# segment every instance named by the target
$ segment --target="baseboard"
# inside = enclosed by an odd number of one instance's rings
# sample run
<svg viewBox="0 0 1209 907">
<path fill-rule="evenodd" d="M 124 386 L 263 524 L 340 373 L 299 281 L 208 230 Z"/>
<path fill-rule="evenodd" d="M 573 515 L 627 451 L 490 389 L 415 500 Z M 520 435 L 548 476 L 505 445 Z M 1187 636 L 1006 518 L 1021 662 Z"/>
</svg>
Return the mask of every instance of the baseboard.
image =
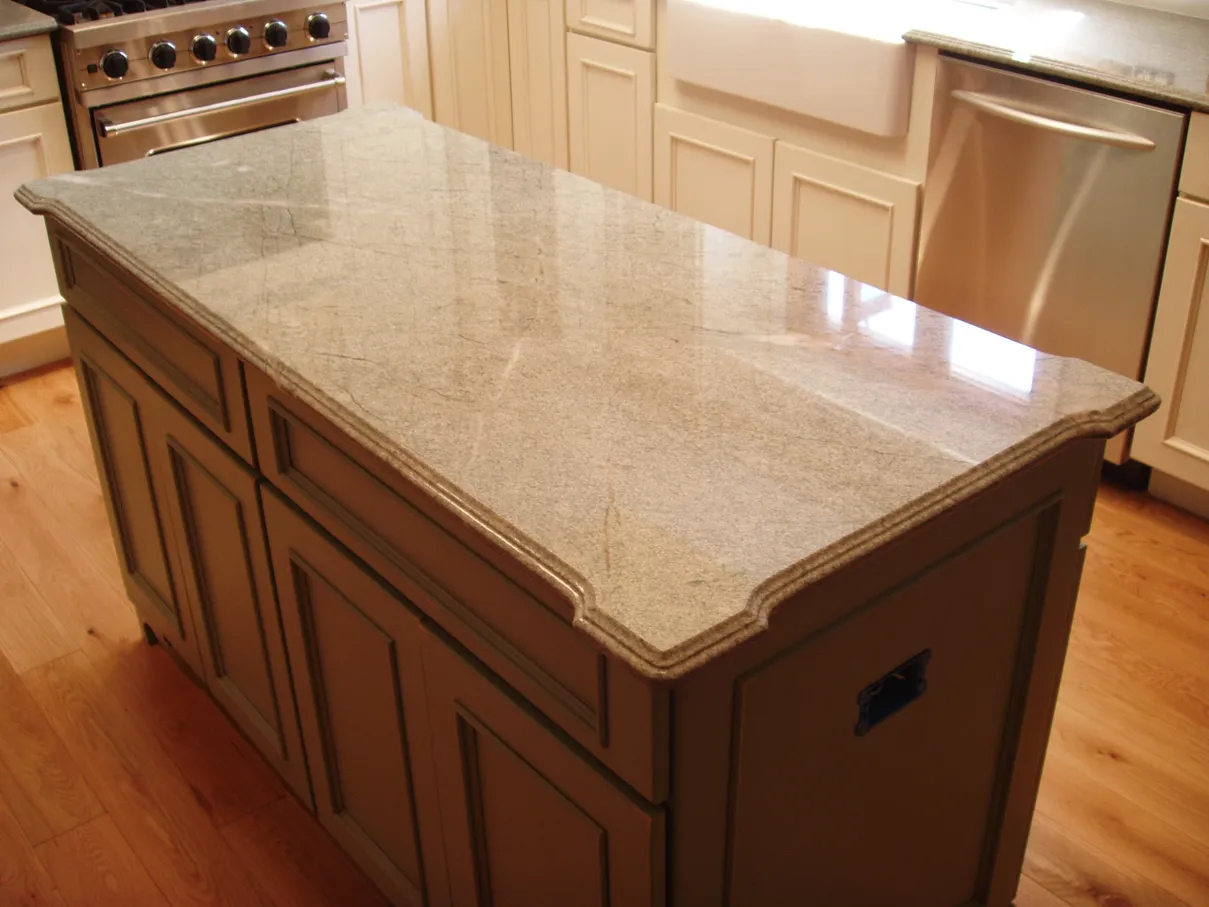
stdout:
<svg viewBox="0 0 1209 907">
<path fill-rule="evenodd" d="M 0 312 L 0 379 L 69 357 L 69 353 L 61 308 L 63 300 L 58 296 L 28 303 Z"/>
<path fill-rule="evenodd" d="M 1157 498 L 1205 519 L 1209 519 L 1209 492 L 1168 474 L 1155 470 L 1151 474 L 1149 493 Z"/>
</svg>

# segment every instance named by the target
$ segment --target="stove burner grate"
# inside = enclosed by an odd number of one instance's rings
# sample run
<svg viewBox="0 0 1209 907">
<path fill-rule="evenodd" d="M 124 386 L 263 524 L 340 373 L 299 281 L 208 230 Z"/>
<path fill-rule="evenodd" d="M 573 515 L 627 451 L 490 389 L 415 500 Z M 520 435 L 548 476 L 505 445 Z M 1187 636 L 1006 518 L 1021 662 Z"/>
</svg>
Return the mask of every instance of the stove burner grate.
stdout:
<svg viewBox="0 0 1209 907">
<path fill-rule="evenodd" d="M 194 2 L 204 2 L 204 0 L 20 0 L 27 6 L 38 11 L 53 16 L 62 25 L 70 25 L 130 14 L 135 14 L 179 6 Z"/>
</svg>

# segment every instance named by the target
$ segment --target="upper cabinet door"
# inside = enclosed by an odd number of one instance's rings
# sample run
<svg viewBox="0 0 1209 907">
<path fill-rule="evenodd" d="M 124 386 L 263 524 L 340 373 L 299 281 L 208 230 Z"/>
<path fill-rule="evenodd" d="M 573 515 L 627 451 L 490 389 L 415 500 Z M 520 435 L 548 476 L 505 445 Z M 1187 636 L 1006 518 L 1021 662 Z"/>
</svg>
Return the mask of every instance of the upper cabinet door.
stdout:
<svg viewBox="0 0 1209 907">
<path fill-rule="evenodd" d="M 513 144 L 509 49 L 508 0 L 429 0 L 434 115 L 437 122 L 511 149 Z"/>
<path fill-rule="evenodd" d="M 428 687 L 432 740 L 442 806 L 453 904 L 457 907 L 530 907 L 541 904 L 587 907 L 661 907 L 664 902 L 664 814 L 605 778 L 486 675 L 429 632 L 424 633 L 424 673 Z"/>
<path fill-rule="evenodd" d="M 571 29 L 645 49 L 654 49 L 655 25 L 654 0 L 565 0 L 567 24 Z"/>
<path fill-rule="evenodd" d="M 1161 409 L 1136 427 L 1133 454 L 1141 461 L 1209 492 L 1209 206 L 1183 198 L 1177 200 L 1144 381 L 1162 397 Z"/>
<path fill-rule="evenodd" d="M 776 142 L 775 159 L 772 242 L 777 249 L 905 298 L 912 294 L 919 184 L 782 142 Z"/>
<path fill-rule="evenodd" d="M 264 511 L 274 571 L 314 786 L 316 811 L 321 823 L 396 905 L 447 905 L 448 901 L 440 816 L 427 729 L 428 725 L 420 650 L 421 624 L 415 613 L 354 559 L 274 492 L 265 490 Z"/>
<path fill-rule="evenodd" d="M 347 64 L 349 106 L 387 101 L 393 101 L 411 107 L 431 119 L 433 114 L 432 93 L 429 72 L 427 17 L 424 0 L 348 0 L 346 5 L 349 37 L 349 52 Z"/>
<path fill-rule="evenodd" d="M 648 201 L 652 199 L 652 127 L 654 84 L 654 54 L 575 34 L 567 34 L 570 147 L 571 170 L 576 173 Z"/>
<path fill-rule="evenodd" d="M 527 156 L 566 170 L 569 166 L 568 141 L 565 27 L 562 0 L 508 0 L 508 19 L 514 149 Z"/>
<path fill-rule="evenodd" d="M 771 242 L 771 223 L 774 141 L 771 137 L 661 105 L 655 105 L 654 202 L 676 211 L 766 245 Z"/>
</svg>

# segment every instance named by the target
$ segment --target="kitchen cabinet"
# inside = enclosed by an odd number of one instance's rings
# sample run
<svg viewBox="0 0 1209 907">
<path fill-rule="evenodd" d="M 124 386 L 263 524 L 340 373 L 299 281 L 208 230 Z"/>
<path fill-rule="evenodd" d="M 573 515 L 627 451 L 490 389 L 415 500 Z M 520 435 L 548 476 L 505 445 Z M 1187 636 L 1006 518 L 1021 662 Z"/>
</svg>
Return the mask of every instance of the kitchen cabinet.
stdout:
<svg viewBox="0 0 1209 907">
<path fill-rule="evenodd" d="M 918 182 L 877 171 L 786 143 L 776 142 L 773 187 L 772 244 L 777 249 L 903 297 L 911 296 L 919 189 Z"/>
<path fill-rule="evenodd" d="M 265 544 L 255 474 L 156 389 L 148 379 L 79 316 L 69 311 L 66 324 L 75 353 L 81 388 L 127 591 L 145 624 L 203 678 L 214 697 L 304 801 L 310 803 L 310 788 Z"/>
<path fill-rule="evenodd" d="M 346 61 L 347 89 L 350 106 L 389 101 L 400 103 L 417 110 L 430 119 L 433 115 L 432 96 L 429 67 L 427 13 L 424 0 L 348 0 L 346 5 L 349 37 L 349 52 Z"/>
<path fill-rule="evenodd" d="M 510 78 L 508 0 L 431 0 L 428 5 L 434 115 L 437 122 L 505 147 L 513 147 L 512 100 Z"/>
<path fill-rule="evenodd" d="M 514 149 L 524 155 L 564 169 L 569 167 L 567 111 L 566 48 L 563 0 L 508 0 L 509 57 Z"/>
<path fill-rule="evenodd" d="M 566 0 L 566 16 L 569 28 L 575 31 L 644 49 L 652 49 L 654 45 L 655 27 L 655 0 Z"/>
<path fill-rule="evenodd" d="M 768 136 L 659 104 L 654 109 L 654 201 L 658 204 L 766 245 L 770 243 L 774 152 L 774 140 Z"/>
<path fill-rule="evenodd" d="M 1132 454 L 1141 461 L 1202 490 L 1209 490 L 1209 205 L 1181 197 L 1176 204 L 1144 381 L 1159 394 L 1163 401 L 1159 411 L 1136 427 Z"/>
<path fill-rule="evenodd" d="M 535 892 L 541 891 L 540 903 L 608 907 L 655 907 L 664 903 L 664 811 L 645 803 L 604 776 L 568 748 L 527 709 L 430 631 L 426 632 L 423 645 L 424 671 L 430 700 L 431 734 L 441 796 L 453 907 L 514 907 L 535 903 Z"/>
<path fill-rule="evenodd" d="M 651 53 L 576 34 L 567 34 L 569 147 L 572 171 L 608 186 L 650 201 L 652 197 L 654 57 Z"/>
<path fill-rule="evenodd" d="M 62 109 L 58 99 L 58 84 L 48 36 L 37 37 L 0 43 L 0 233 L 5 237 L 0 247 L 0 271 L 5 277 L 0 289 L 0 377 L 32 368 L 67 355 L 55 268 L 44 232 L 34 226 L 12 195 L 22 183 L 74 169 Z"/>
<path fill-rule="evenodd" d="M 311 763 L 317 815 L 321 823 L 396 905 L 448 904 L 432 758 L 426 745 L 428 725 L 420 651 L 421 625 L 417 613 L 273 492 L 266 492 L 264 502 L 267 530 L 297 691 L 301 722 Z"/>
</svg>

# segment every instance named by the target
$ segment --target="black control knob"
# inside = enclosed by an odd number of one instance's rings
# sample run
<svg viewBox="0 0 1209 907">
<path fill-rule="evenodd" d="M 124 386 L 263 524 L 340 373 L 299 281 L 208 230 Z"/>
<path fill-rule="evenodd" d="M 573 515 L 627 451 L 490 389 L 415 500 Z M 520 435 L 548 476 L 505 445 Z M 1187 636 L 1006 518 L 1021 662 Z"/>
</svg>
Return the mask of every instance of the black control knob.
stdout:
<svg viewBox="0 0 1209 907">
<path fill-rule="evenodd" d="M 101 69 L 109 79 L 121 79 L 127 74 L 129 67 L 128 56 L 120 50 L 112 49 L 104 54 L 101 60 Z"/>
<path fill-rule="evenodd" d="M 232 55 L 238 56 L 248 54 L 251 49 L 251 37 L 248 29 L 242 26 L 236 26 L 228 31 L 226 37 L 226 47 Z"/>
<path fill-rule="evenodd" d="M 205 63 L 215 61 L 217 54 L 217 49 L 218 45 L 214 36 L 209 34 L 201 34 L 194 37 L 191 44 L 191 52 L 193 57 L 199 62 Z"/>
<path fill-rule="evenodd" d="M 323 13 L 313 13 L 306 19 L 306 26 L 309 37 L 315 40 L 320 40 L 328 38 L 330 34 L 330 22 L 328 16 Z"/>
<path fill-rule="evenodd" d="M 288 29 L 284 22 L 280 20 L 273 20 L 266 23 L 264 27 L 264 40 L 266 45 L 271 48 L 279 48 L 285 46 L 288 41 Z"/>
<path fill-rule="evenodd" d="M 154 44 L 151 48 L 149 54 L 149 60 L 155 67 L 161 70 L 166 70 L 170 69 L 175 65 L 177 57 L 175 46 L 171 42 L 161 41 Z"/>
</svg>

